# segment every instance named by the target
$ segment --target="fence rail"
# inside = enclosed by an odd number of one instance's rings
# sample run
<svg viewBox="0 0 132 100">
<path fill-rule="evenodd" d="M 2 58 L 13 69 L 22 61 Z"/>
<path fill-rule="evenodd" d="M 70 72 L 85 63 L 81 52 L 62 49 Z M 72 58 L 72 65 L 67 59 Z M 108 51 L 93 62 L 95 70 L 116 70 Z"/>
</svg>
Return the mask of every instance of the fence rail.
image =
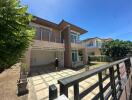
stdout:
<svg viewBox="0 0 132 100">
<path fill-rule="evenodd" d="M 98 87 L 99 87 L 99 92 L 91 99 L 94 100 L 99 100 L 97 99 L 104 100 L 108 100 L 110 98 L 114 100 L 119 100 L 119 99 L 121 96 L 122 92 L 124 88 L 122 87 L 124 87 L 122 83 L 122 79 L 120 71 L 120 67 L 119 64 L 123 63 L 125 64 L 126 72 L 127 73 L 126 78 L 128 79 L 130 78 L 130 74 L 131 72 L 130 68 L 132 65 L 130 59 L 131 58 L 126 58 L 106 65 L 104 65 L 98 68 L 94 69 L 90 71 L 85 71 L 87 72 L 80 73 L 76 75 L 65 78 L 58 80 L 58 82 L 60 85 L 60 95 L 64 94 L 64 95 L 68 97 L 68 88 L 72 86 L 73 86 L 74 92 L 74 100 L 79 100 L 86 96 L 88 94 L 93 90 Z M 79 83 L 86 79 L 91 77 L 95 75 L 99 76 L 98 77 L 98 81 L 91 86 L 86 89 L 82 92 L 80 94 L 79 89 Z M 104 86 L 103 87 L 103 82 L 109 78 L 111 80 Z M 106 74 L 103 78 L 103 72 L 106 70 L 108 70 L 108 74 Z M 109 92 L 105 93 L 107 89 L 108 91 Z M 116 75 L 114 74 L 117 73 Z"/>
</svg>

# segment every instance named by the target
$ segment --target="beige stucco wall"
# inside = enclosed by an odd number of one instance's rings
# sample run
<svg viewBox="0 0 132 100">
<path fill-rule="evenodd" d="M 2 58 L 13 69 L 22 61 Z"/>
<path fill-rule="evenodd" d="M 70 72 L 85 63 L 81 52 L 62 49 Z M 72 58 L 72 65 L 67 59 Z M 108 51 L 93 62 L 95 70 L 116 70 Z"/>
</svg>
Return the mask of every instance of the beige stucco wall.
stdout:
<svg viewBox="0 0 132 100">
<path fill-rule="evenodd" d="M 61 64 L 62 66 L 63 64 L 63 58 L 64 60 L 63 55 L 64 57 L 62 50 L 61 52 L 57 51 L 59 52 L 55 51 L 52 51 L 40 50 L 32 50 L 31 53 L 31 66 L 35 66 L 46 65 L 52 63 L 54 63 L 56 56 L 58 58 Z"/>
<path fill-rule="evenodd" d="M 31 66 L 35 66 L 48 64 L 53 62 L 55 58 L 55 53 L 53 52 L 49 52 L 42 50 L 35 50 L 31 52 Z"/>
</svg>

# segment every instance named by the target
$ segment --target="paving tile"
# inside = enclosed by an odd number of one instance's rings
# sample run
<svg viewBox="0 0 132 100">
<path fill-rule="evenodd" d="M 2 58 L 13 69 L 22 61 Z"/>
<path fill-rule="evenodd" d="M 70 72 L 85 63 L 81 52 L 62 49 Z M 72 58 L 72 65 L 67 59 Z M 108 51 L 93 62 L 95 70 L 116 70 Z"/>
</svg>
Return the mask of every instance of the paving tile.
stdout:
<svg viewBox="0 0 132 100">
<path fill-rule="evenodd" d="M 50 73 L 49 75 L 53 76 L 58 74 L 56 73 Z"/>
<path fill-rule="evenodd" d="M 97 87 L 91 92 L 96 95 L 98 92 L 99 94 L 99 87 Z"/>
<path fill-rule="evenodd" d="M 61 74 L 61 76 L 63 76 L 67 77 L 69 75 L 65 73 Z"/>
<path fill-rule="evenodd" d="M 84 100 L 91 100 L 95 95 L 91 93 L 90 93 L 83 98 L 81 99 Z"/>
<path fill-rule="evenodd" d="M 36 92 L 37 100 L 41 100 L 41 99 L 49 97 L 48 96 L 48 88 L 46 89 L 44 89 L 40 91 Z"/>
<path fill-rule="evenodd" d="M 36 77 L 32 77 L 32 79 L 33 81 L 38 80 L 42 79 L 41 78 L 40 76 L 34 76 Z"/>
<path fill-rule="evenodd" d="M 57 79 L 61 77 L 61 75 L 52 76 L 55 77 L 53 78 Z"/>
<path fill-rule="evenodd" d="M 39 84 L 35 86 L 34 87 L 36 91 L 41 90 L 45 88 L 48 88 L 48 86 L 44 83 L 40 84 Z"/>
<path fill-rule="evenodd" d="M 80 86 L 87 89 L 88 87 L 92 85 L 92 84 L 89 83 L 85 81 L 81 81 L 83 82 L 79 83 Z"/>
<path fill-rule="evenodd" d="M 57 84 L 57 80 L 52 80 L 45 83 L 49 84 L 47 85 Z"/>
<path fill-rule="evenodd" d="M 83 92 L 85 89 L 83 87 L 79 86 L 79 93 Z"/>
<path fill-rule="evenodd" d="M 46 74 L 42 75 L 40 75 L 44 78 L 50 77 L 50 75 Z"/>
<path fill-rule="evenodd" d="M 44 82 L 43 81 L 42 79 L 40 80 L 33 81 L 33 84 L 36 85 Z"/>
<path fill-rule="evenodd" d="M 47 82 L 53 80 L 53 78 L 52 77 L 48 77 L 43 79 Z"/>
</svg>

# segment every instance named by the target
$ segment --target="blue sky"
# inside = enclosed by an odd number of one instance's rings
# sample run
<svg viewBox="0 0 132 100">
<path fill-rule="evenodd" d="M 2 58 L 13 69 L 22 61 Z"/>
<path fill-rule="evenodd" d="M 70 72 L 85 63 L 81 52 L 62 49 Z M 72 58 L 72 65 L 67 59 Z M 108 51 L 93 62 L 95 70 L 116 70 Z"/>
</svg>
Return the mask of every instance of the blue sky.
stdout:
<svg viewBox="0 0 132 100">
<path fill-rule="evenodd" d="M 89 31 L 85 34 L 81 36 L 81 39 L 84 39 L 92 37 L 111 38 L 116 39 L 127 40 L 131 40 L 132 42 L 132 0 L 21 0 L 21 4 L 24 5 L 28 5 L 28 12 L 45 19 L 53 22 L 58 23 L 63 19 L 76 25 Z"/>
</svg>

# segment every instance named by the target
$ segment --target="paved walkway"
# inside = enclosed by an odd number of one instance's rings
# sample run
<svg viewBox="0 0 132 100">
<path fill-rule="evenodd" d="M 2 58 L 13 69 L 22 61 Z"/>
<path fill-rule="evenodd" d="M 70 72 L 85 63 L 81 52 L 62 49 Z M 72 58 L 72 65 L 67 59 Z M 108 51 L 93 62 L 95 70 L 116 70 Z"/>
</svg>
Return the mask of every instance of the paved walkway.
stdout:
<svg viewBox="0 0 132 100">
<path fill-rule="evenodd" d="M 61 79 L 62 78 L 74 75 L 84 71 L 85 70 L 80 70 L 76 71 L 71 69 L 63 69 L 59 71 L 55 71 L 55 69 L 51 66 L 47 68 L 46 67 L 42 67 L 35 69 L 34 70 L 31 76 L 28 80 L 29 80 L 29 91 L 28 100 L 48 100 L 48 91 L 49 85 L 55 84 L 57 87 L 59 91 L 59 84 L 57 84 L 57 80 Z M 81 93 L 83 91 L 93 84 L 98 81 L 98 77 L 96 76 L 94 76 L 90 78 L 83 81 L 79 83 L 79 89 Z M 99 92 L 98 87 L 89 93 L 87 96 L 82 99 L 84 100 L 89 100 L 96 94 Z M 73 99 L 73 87 L 71 87 L 68 89 L 69 93 L 68 96 L 70 99 L 71 100 Z M 104 82 L 104 87 L 108 82 L 108 80 Z"/>
</svg>

